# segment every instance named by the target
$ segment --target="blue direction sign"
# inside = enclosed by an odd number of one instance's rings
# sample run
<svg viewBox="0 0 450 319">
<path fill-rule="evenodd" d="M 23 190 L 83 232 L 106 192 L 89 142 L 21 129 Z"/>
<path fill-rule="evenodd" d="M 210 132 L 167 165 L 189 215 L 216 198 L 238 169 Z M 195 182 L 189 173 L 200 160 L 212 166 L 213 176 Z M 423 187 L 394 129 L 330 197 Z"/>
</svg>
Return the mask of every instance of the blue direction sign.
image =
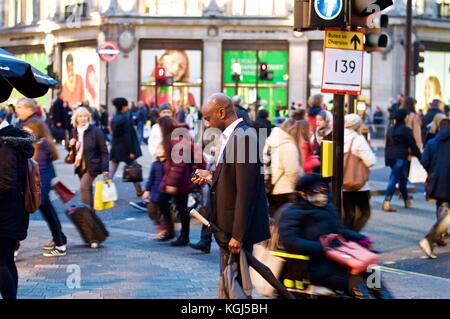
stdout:
<svg viewBox="0 0 450 319">
<path fill-rule="evenodd" d="M 332 20 L 339 16 L 343 9 L 343 0 L 316 0 L 314 5 L 315 11 L 319 17 L 325 20 Z"/>
</svg>

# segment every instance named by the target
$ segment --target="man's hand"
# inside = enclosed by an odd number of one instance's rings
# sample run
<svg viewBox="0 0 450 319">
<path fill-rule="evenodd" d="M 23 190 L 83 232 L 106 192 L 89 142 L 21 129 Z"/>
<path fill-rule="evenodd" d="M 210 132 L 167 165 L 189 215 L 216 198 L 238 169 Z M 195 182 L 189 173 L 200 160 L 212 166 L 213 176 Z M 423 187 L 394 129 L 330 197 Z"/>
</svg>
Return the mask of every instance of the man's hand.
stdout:
<svg viewBox="0 0 450 319">
<path fill-rule="evenodd" d="M 241 250 L 241 243 L 235 239 L 233 237 L 228 244 L 229 248 L 231 254 L 239 254 Z"/>
<path fill-rule="evenodd" d="M 205 170 L 197 169 L 195 173 L 195 175 L 191 180 L 195 185 L 202 186 L 209 183 L 209 184 L 212 183 L 212 176 L 213 178 L 212 172 Z"/>
<path fill-rule="evenodd" d="M 134 153 L 130 153 L 129 156 L 130 160 L 135 160 L 136 157 Z"/>
<path fill-rule="evenodd" d="M 150 193 L 149 191 L 145 191 L 143 195 L 142 194 L 142 199 L 144 202 L 148 202 L 150 199 Z"/>
</svg>

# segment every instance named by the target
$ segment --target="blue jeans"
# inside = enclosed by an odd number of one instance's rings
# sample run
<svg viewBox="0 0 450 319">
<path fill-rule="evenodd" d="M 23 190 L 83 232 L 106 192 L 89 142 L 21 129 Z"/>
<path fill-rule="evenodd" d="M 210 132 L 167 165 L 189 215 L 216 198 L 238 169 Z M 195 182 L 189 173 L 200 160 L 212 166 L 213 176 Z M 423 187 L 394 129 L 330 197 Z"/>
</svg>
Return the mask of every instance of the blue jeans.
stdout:
<svg viewBox="0 0 450 319">
<path fill-rule="evenodd" d="M 396 184 L 398 183 L 400 192 L 405 202 L 409 197 L 407 190 L 407 176 L 406 169 L 408 162 L 407 160 L 397 160 L 392 164 L 390 165 L 391 169 L 391 173 L 388 184 L 385 196 L 385 201 L 391 201 L 392 197 L 394 194 Z"/>
<path fill-rule="evenodd" d="M 144 140 L 144 139 L 143 135 L 144 131 L 145 122 L 138 122 L 137 125 L 138 137 L 140 145 L 141 144 L 143 144 Z"/>
</svg>

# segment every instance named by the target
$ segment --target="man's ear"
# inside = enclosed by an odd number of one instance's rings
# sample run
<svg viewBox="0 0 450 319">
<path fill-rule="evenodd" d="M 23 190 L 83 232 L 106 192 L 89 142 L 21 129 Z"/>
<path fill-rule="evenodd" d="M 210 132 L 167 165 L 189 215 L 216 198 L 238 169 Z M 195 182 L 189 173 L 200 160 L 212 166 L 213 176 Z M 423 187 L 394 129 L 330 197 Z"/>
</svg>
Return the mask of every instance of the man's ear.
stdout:
<svg viewBox="0 0 450 319">
<path fill-rule="evenodd" d="M 227 116 L 225 108 L 220 108 L 218 111 L 218 115 L 220 116 L 218 116 L 220 120 L 225 120 L 226 118 L 226 114 Z"/>
</svg>

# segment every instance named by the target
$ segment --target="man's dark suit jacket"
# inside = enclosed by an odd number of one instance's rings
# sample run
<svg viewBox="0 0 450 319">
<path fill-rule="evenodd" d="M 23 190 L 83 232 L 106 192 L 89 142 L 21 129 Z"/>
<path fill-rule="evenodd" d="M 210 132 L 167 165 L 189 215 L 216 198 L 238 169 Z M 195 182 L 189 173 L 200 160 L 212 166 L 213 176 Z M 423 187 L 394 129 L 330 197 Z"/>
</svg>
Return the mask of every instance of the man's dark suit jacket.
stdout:
<svg viewBox="0 0 450 319">
<path fill-rule="evenodd" d="M 214 172 L 212 186 L 210 192 L 210 209 L 212 209 L 211 219 L 213 223 L 247 247 L 270 238 L 268 205 L 261 168 L 257 147 L 257 136 L 254 130 L 244 122 L 241 122 L 230 137 L 223 153 L 223 159 Z M 256 161 L 250 162 L 252 156 Z M 238 134 L 245 131 L 247 134 Z M 250 147 L 253 142 L 254 148 Z"/>
</svg>

